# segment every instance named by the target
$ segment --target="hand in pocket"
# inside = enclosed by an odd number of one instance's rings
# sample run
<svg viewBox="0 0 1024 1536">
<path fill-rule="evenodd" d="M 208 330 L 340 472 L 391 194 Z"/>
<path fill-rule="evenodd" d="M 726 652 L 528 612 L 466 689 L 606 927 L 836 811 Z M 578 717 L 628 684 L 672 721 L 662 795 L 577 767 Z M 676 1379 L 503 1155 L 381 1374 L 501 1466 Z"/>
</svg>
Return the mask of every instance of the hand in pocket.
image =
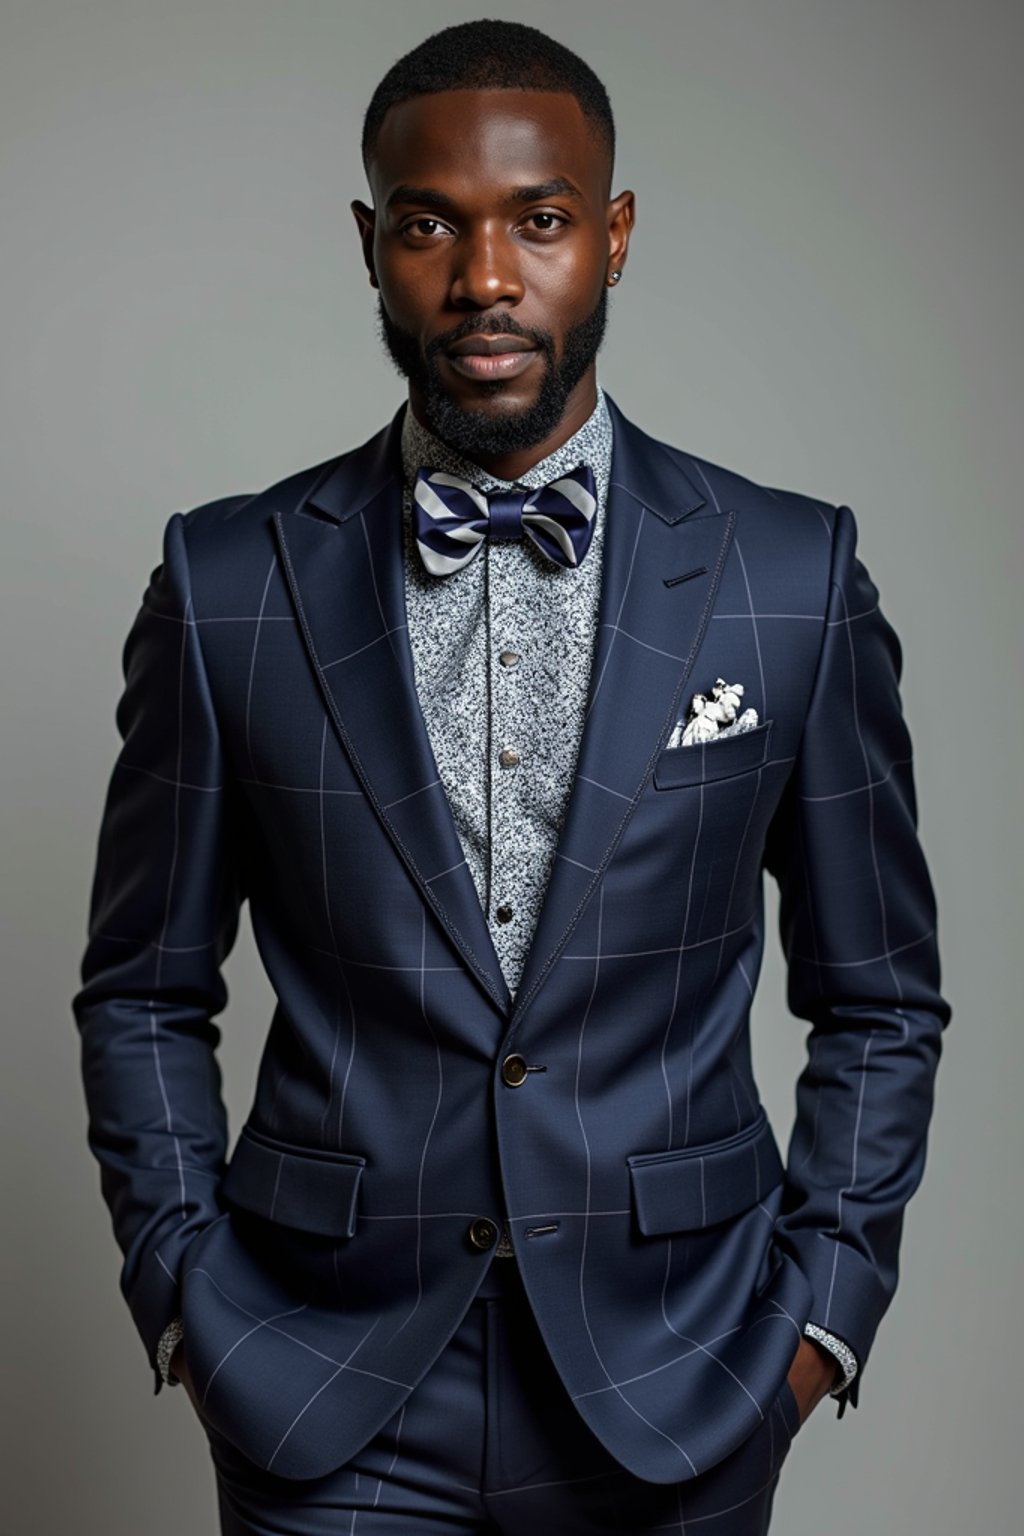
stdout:
<svg viewBox="0 0 1024 1536">
<path fill-rule="evenodd" d="M 197 1393 L 185 1360 L 183 1341 L 179 1341 L 172 1354 L 170 1361 L 170 1370 L 183 1386 L 198 1416 L 202 1416 Z"/>
</svg>

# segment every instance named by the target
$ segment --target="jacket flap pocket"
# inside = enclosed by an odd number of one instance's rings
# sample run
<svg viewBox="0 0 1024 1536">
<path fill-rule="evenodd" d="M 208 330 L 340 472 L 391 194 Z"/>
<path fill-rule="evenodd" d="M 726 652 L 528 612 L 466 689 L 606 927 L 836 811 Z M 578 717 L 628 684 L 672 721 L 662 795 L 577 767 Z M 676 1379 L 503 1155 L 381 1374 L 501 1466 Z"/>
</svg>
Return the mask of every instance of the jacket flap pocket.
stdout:
<svg viewBox="0 0 1024 1536">
<path fill-rule="evenodd" d="M 763 765 L 767 760 L 773 721 L 769 720 L 749 731 L 719 740 L 712 738 L 708 742 L 663 749 L 656 761 L 653 776 L 656 787 L 660 789 L 695 785 L 729 777 L 749 771 Z"/>
<path fill-rule="evenodd" d="M 219 1189 L 228 1202 L 283 1225 L 326 1236 L 349 1237 L 355 1233 L 358 1190 L 366 1160 L 360 1155 L 293 1147 L 244 1126 Z"/>
<path fill-rule="evenodd" d="M 762 1109 L 754 1123 L 731 1138 L 697 1147 L 628 1156 L 633 1204 L 641 1234 L 652 1235 L 703 1228 L 738 1215 L 765 1197 L 783 1177 L 784 1168 L 770 1123 Z"/>
</svg>

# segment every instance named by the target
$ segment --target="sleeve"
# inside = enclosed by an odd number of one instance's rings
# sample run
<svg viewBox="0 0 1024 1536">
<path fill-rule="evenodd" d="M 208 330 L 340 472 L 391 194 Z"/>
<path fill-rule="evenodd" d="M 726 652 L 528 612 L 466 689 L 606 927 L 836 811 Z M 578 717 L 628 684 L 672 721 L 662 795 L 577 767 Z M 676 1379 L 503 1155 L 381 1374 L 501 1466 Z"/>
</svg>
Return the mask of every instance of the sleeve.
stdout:
<svg viewBox="0 0 1024 1536">
<path fill-rule="evenodd" d="M 153 572 L 123 651 L 124 689 L 115 714 L 122 745 L 112 773 L 100 828 L 80 989 L 73 1000 L 88 1118 L 88 1145 L 99 1164 L 101 1189 L 123 1257 L 120 1284 L 153 1368 L 155 1393 L 164 1385 L 155 1355 L 161 1335 L 180 1310 L 179 1272 L 189 1242 L 221 1213 L 217 1188 L 225 1167 L 227 1127 L 216 1054 L 221 1033 L 211 1020 L 228 1001 L 220 967 L 236 938 L 242 894 L 223 758 L 192 602 L 182 514 L 176 512 L 165 527 L 162 562 Z"/>
<path fill-rule="evenodd" d="M 811 1315 L 817 1325 L 844 1340 L 860 1366 L 845 1396 L 855 1407 L 872 1341 L 896 1288 L 904 1208 L 922 1178 L 943 1031 L 951 1013 L 940 994 L 934 895 L 918 837 L 910 742 L 900 701 L 901 652 L 897 637 L 879 609 L 877 590 L 856 555 L 856 524 L 849 506 L 836 511 L 828 605 L 818 666 L 794 768 L 769 832 L 766 863 L 780 885 L 780 934 L 787 962 L 789 1008 L 810 1023 L 807 1061 L 797 1081 L 796 1110 L 774 1240 L 801 1266 L 813 1289 Z"/>
</svg>

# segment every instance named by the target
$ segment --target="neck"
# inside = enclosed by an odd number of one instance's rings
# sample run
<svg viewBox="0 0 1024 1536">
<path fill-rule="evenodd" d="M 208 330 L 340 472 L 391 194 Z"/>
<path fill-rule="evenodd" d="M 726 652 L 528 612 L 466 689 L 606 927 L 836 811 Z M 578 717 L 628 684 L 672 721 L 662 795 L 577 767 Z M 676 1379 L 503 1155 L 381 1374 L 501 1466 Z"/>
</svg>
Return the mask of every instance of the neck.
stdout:
<svg viewBox="0 0 1024 1536">
<path fill-rule="evenodd" d="M 491 454 L 474 453 L 473 461 L 497 479 L 514 481 L 569 440 L 591 416 L 597 404 L 596 369 L 591 368 L 571 393 L 564 412 L 556 428 L 540 442 L 528 448 L 505 453 Z M 434 432 L 424 410 L 422 398 L 416 390 L 410 388 L 409 399 L 410 407 L 417 421 L 428 431 Z"/>
</svg>

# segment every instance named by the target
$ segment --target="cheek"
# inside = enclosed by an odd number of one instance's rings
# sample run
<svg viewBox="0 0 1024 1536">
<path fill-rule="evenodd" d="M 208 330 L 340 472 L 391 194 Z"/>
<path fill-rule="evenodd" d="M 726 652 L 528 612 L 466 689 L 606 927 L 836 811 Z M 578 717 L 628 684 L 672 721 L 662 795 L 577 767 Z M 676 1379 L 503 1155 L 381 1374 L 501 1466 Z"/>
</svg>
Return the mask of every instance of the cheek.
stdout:
<svg viewBox="0 0 1024 1536">
<path fill-rule="evenodd" d="M 577 323 L 589 316 L 600 299 L 606 273 L 606 250 L 595 240 L 568 243 L 557 249 L 553 248 L 529 259 L 522 268 L 528 297 L 532 296 L 569 324 Z"/>
<path fill-rule="evenodd" d="M 448 265 L 440 254 L 427 260 L 420 252 L 415 260 L 410 260 L 407 253 L 398 253 L 385 249 L 375 259 L 375 268 L 381 297 L 389 315 L 395 323 L 412 332 L 420 331 L 444 304 L 451 280 Z"/>
</svg>

